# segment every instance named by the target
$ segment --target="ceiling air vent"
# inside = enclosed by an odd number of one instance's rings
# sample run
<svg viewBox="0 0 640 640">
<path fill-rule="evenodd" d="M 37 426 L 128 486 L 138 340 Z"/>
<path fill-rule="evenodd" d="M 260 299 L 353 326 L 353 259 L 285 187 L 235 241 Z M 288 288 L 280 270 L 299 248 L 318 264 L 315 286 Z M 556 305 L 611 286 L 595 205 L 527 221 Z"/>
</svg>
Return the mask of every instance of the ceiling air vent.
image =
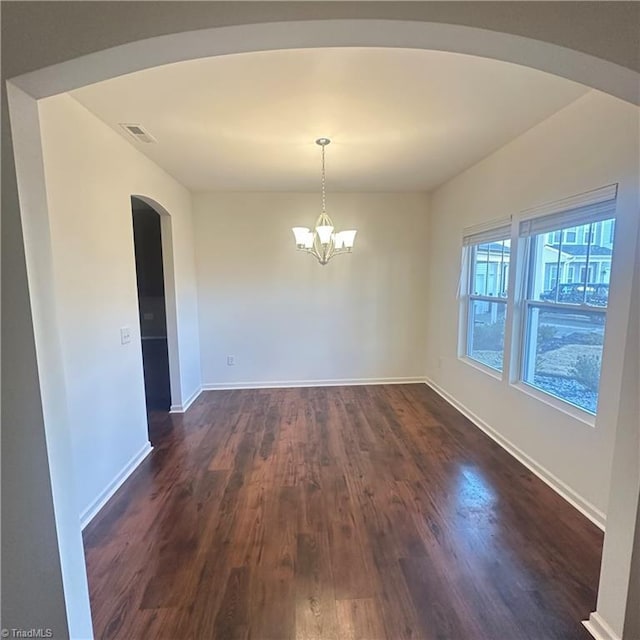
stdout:
<svg viewBox="0 0 640 640">
<path fill-rule="evenodd" d="M 140 142 L 149 143 L 155 143 L 157 142 L 155 138 L 139 124 L 120 123 L 119 127 L 120 126 L 131 136 L 135 139 Z"/>
</svg>

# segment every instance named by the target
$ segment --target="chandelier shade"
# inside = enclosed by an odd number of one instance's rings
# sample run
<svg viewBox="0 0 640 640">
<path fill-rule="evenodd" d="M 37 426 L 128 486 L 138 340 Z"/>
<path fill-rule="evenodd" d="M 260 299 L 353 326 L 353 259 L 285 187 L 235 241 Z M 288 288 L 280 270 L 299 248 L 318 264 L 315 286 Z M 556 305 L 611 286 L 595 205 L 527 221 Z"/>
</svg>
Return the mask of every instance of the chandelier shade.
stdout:
<svg viewBox="0 0 640 640">
<path fill-rule="evenodd" d="M 296 248 L 314 256 L 320 264 L 325 265 L 336 255 L 350 253 L 354 245 L 356 230 L 335 231 L 334 223 L 326 212 L 326 197 L 325 148 L 331 141 L 327 138 L 320 138 L 315 142 L 322 148 L 322 172 L 321 176 L 322 210 L 312 231 L 309 227 L 293 227 L 292 229 L 295 239 Z"/>
</svg>

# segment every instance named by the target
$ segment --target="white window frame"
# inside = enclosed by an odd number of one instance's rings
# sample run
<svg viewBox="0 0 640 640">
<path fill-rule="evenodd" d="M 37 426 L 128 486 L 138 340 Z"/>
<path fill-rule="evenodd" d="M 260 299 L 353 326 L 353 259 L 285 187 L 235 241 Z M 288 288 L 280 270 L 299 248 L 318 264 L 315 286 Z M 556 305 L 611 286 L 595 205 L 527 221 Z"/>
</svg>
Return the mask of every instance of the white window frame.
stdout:
<svg viewBox="0 0 640 640">
<path fill-rule="evenodd" d="M 475 294 L 474 271 L 475 254 L 479 245 L 506 240 L 511 240 L 511 218 L 504 218 L 484 224 L 466 228 L 463 233 L 463 258 L 460 277 L 459 294 L 461 301 L 460 309 L 459 328 L 458 357 L 467 363 L 499 379 L 503 378 L 507 360 L 506 341 L 506 334 L 503 349 L 503 364 L 502 369 L 497 369 L 482 362 L 470 355 L 470 349 L 472 337 L 471 328 L 471 320 L 473 301 L 503 304 L 505 311 L 505 335 L 509 324 L 509 294 L 505 297 L 480 294 Z M 511 260 L 512 250 L 510 246 L 509 259 L 508 281 L 503 283 L 503 290 L 509 291 L 512 267 Z M 501 278 L 500 273 L 496 277 Z"/>
<path fill-rule="evenodd" d="M 525 368 L 527 364 L 527 351 L 530 339 L 528 324 L 532 308 L 570 311 L 603 315 L 605 332 L 608 306 L 602 307 L 586 304 L 585 299 L 579 304 L 556 302 L 530 299 L 532 270 L 531 265 L 531 239 L 559 230 L 616 218 L 617 183 L 615 184 L 538 208 L 529 210 L 514 218 L 513 232 L 518 234 L 518 239 L 512 238 L 512 247 L 516 241 L 518 248 L 518 262 L 520 269 L 520 297 L 515 303 L 519 309 L 518 324 L 514 326 L 514 333 L 517 337 L 512 347 L 510 374 L 511 384 L 524 392 L 589 424 L 594 427 L 597 413 L 593 413 L 562 398 L 533 385 L 525 379 Z"/>
<path fill-rule="evenodd" d="M 554 310 L 564 306 L 573 311 L 579 310 L 583 305 L 527 300 L 530 272 L 528 242 L 527 228 L 532 231 L 529 235 L 553 234 L 561 229 L 603 220 L 616 219 L 616 204 L 618 185 L 612 184 L 595 190 L 522 211 L 509 218 L 503 218 L 463 230 L 463 255 L 458 293 L 459 307 L 458 359 L 494 378 L 497 382 L 509 386 L 590 426 L 595 426 L 596 415 L 563 399 L 531 385 L 523 380 L 523 369 L 527 337 L 526 324 L 530 306 L 552 306 Z M 503 367 L 501 371 L 490 367 L 467 355 L 470 342 L 470 300 L 506 303 Z M 470 245 L 483 243 L 490 239 L 504 239 L 510 239 L 509 273 L 506 299 L 495 296 L 477 296 L 471 294 L 472 263 Z M 584 305 L 585 311 L 605 314 L 605 343 L 607 307 Z M 542 223 L 552 221 L 554 216 L 562 225 L 555 228 L 547 226 L 547 231 L 539 231 L 545 227 Z M 606 241 L 615 247 L 613 228 L 609 228 L 611 239 Z M 509 230 L 508 237 L 503 235 L 507 226 Z"/>
</svg>

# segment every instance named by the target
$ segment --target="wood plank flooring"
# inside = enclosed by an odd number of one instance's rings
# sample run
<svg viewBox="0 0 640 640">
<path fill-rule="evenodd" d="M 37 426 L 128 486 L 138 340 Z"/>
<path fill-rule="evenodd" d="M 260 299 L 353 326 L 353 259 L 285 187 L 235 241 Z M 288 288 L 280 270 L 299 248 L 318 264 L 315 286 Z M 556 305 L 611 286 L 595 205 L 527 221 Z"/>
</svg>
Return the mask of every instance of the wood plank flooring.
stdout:
<svg viewBox="0 0 640 640">
<path fill-rule="evenodd" d="M 586 640 L 590 637 L 580 624 L 595 607 L 602 538 L 598 529 L 425 385 L 401 385 L 205 392 L 185 415 L 156 415 L 152 421 L 154 451 L 85 530 L 86 557 L 96 638 L 194 640 Z"/>
</svg>

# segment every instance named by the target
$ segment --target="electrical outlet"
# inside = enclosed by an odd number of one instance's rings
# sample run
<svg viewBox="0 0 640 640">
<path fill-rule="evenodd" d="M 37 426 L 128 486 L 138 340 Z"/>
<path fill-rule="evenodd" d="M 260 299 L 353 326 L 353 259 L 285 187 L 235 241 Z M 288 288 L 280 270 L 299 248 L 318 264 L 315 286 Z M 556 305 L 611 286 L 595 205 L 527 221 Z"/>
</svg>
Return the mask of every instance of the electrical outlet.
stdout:
<svg viewBox="0 0 640 640">
<path fill-rule="evenodd" d="M 123 345 L 127 344 L 131 342 L 131 331 L 129 327 L 123 327 L 120 329 L 121 343 Z"/>
<path fill-rule="evenodd" d="M 233 366 L 236 364 L 235 357 L 234 355 L 228 355 L 227 358 L 227 365 L 229 366 Z"/>
</svg>

